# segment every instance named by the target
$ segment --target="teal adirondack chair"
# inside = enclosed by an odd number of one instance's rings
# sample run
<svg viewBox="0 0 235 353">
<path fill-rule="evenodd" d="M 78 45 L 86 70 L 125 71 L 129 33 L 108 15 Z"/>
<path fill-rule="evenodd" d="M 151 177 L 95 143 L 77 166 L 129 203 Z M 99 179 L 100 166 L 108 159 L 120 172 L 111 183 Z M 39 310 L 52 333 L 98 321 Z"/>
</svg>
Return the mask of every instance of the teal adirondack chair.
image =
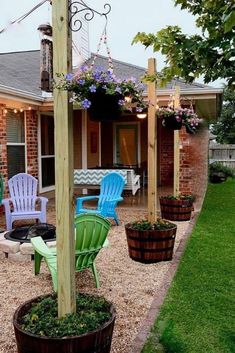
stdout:
<svg viewBox="0 0 235 353">
<path fill-rule="evenodd" d="M 124 200 L 121 196 L 125 184 L 125 180 L 119 173 L 113 172 L 109 173 L 109 174 L 102 178 L 101 184 L 100 195 L 96 196 L 89 196 L 81 197 L 77 198 L 76 214 L 88 213 L 95 214 L 99 214 L 105 217 L 115 218 L 114 219 L 117 225 L 121 224 L 120 223 L 116 211 L 116 207 L 118 202 Z M 88 209 L 83 207 L 83 201 L 98 200 L 98 205 L 96 209 Z"/>
<path fill-rule="evenodd" d="M 75 271 L 78 272 L 87 268 L 91 268 L 94 276 L 97 289 L 100 286 L 99 279 L 95 263 L 95 259 L 100 250 L 108 245 L 107 235 L 111 227 L 110 222 L 101 216 L 92 214 L 84 214 L 75 216 Z M 44 258 L 52 277 L 54 291 L 57 292 L 58 285 L 57 276 L 57 259 L 56 250 L 48 247 L 41 237 L 35 237 L 30 240 L 35 250 L 34 261 L 34 265 L 35 275 L 39 274 L 42 259 Z"/>
</svg>

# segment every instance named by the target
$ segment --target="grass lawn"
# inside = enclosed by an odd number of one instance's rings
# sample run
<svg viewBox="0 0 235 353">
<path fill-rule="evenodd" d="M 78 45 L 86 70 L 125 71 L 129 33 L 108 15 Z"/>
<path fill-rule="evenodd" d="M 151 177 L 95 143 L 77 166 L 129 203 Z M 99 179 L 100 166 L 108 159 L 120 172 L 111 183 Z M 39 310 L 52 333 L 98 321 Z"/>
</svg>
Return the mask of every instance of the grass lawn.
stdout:
<svg viewBox="0 0 235 353">
<path fill-rule="evenodd" d="M 234 248 L 235 230 L 235 180 L 230 179 L 226 182 L 221 184 L 209 184 L 203 207 L 188 243 L 172 285 L 165 300 L 158 318 L 155 323 L 150 336 L 142 352 L 147 353 L 230 353 L 235 352 L 235 256 Z"/>
</svg>

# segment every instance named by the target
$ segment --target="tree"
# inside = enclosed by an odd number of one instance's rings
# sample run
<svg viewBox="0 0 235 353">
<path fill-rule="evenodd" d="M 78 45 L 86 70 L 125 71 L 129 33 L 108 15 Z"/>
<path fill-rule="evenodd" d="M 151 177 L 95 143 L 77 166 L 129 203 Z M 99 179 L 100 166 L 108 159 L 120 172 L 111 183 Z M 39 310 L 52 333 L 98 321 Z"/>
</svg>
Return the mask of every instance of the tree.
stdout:
<svg viewBox="0 0 235 353">
<path fill-rule="evenodd" d="M 235 91 L 228 88 L 225 88 L 223 95 L 223 104 L 221 112 L 221 114 L 217 123 L 213 125 L 212 129 L 212 133 L 216 135 L 216 141 L 220 143 L 222 143 L 235 144 Z"/>
<path fill-rule="evenodd" d="M 180 5 L 182 9 L 186 9 L 191 13 L 196 16 L 196 25 L 201 29 L 202 34 L 189 36 L 182 33 L 180 27 L 176 26 L 168 26 L 155 34 L 142 32 L 138 33 L 133 40 L 133 43 L 141 42 L 145 47 L 153 46 L 154 52 L 160 52 L 164 55 L 166 55 L 165 66 L 157 77 L 163 84 L 176 76 L 181 77 L 188 82 L 193 82 L 193 80 L 203 74 L 205 83 L 213 81 L 217 79 L 225 79 L 230 87 L 235 86 L 235 5 L 234 0 L 175 0 L 175 5 Z"/>
</svg>

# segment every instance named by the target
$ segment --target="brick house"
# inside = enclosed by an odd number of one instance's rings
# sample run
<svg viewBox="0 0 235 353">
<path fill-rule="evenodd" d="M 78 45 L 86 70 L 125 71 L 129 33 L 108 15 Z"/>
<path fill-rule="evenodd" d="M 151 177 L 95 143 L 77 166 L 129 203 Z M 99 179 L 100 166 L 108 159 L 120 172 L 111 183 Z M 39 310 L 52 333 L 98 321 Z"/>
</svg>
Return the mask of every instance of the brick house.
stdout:
<svg viewBox="0 0 235 353">
<path fill-rule="evenodd" d="M 13 175 L 19 172 L 26 172 L 38 178 L 40 193 L 54 189 L 54 133 L 53 96 L 43 95 L 40 86 L 40 52 L 36 50 L 21 52 L 0 54 L 0 172 L 4 177 L 5 182 Z M 147 167 L 147 119 L 139 119 L 133 115 L 123 115 L 119 121 L 101 122 L 91 121 L 88 111 L 74 109 L 74 169 L 121 164 L 126 165 L 134 165 L 145 171 Z M 198 194 L 205 189 L 207 181 L 208 146 L 208 130 L 205 126 L 195 135 L 188 135 L 183 127 L 180 131 L 180 191 Z M 216 118 L 221 96 L 222 90 L 196 83 L 190 85 L 180 80 L 175 80 L 164 88 L 157 90 L 158 106 L 166 106 L 174 93 L 176 85 L 180 86 L 182 104 L 186 106 L 192 103 L 198 115 L 206 121 L 209 121 Z M 174 145 L 173 132 L 163 127 L 159 118 L 157 134 L 158 141 L 158 186 L 173 186 L 173 181 Z M 138 78 L 144 74 L 145 69 L 134 65 L 114 60 L 114 71 L 117 77 L 123 78 L 134 77 Z M 107 58 L 99 55 L 96 61 L 96 66 L 107 67 Z"/>
</svg>

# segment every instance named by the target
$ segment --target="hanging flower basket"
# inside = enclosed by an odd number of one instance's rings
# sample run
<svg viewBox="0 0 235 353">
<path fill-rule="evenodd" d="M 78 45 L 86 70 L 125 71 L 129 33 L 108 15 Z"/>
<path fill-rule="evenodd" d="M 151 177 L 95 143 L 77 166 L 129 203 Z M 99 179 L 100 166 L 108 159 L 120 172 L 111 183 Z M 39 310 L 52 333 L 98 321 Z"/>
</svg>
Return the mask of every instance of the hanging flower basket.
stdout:
<svg viewBox="0 0 235 353">
<path fill-rule="evenodd" d="M 73 93 L 71 100 L 72 102 L 76 102 L 81 109 L 88 109 L 92 119 L 100 121 L 105 120 L 117 120 L 123 111 L 129 111 L 138 113 L 147 108 L 147 103 L 145 102 L 143 97 L 144 85 L 138 82 L 133 78 L 122 80 L 116 78 L 111 69 L 105 70 L 98 68 L 93 69 L 83 65 L 76 74 L 70 73 L 66 75 L 61 74 L 57 74 L 58 78 L 54 86 L 55 88 L 67 90 Z"/>
<path fill-rule="evenodd" d="M 182 127 L 182 121 L 181 119 L 177 120 L 178 119 L 174 116 L 167 116 L 163 118 L 162 125 L 168 129 L 173 130 L 180 130 Z"/>
<path fill-rule="evenodd" d="M 182 126 L 186 126 L 186 132 L 190 134 L 195 134 L 200 123 L 202 121 L 192 109 L 184 108 L 178 108 L 174 109 L 170 107 L 162 107 L 164 108 L 159 108 L 157 111 L 157 116 L 163 118 L 162 125 L 167 128 L 173 130 L 180 130 Z"/>
<path fill-rule="evenodd" d="M 88 99 L 91 103 L 89 110 L 88 108 L 89 114 L 91 119 L 97 121 L 101 121 L 118 120 L 120 117 L 122 113 L 119 102 L 122 98 L 122 97 L 119 93 L 112 95 L 107 95 L 104 90 L 105 89 L 99 88 L 98 88 L 96 92 L 88 94 Z"/>
</svg>

